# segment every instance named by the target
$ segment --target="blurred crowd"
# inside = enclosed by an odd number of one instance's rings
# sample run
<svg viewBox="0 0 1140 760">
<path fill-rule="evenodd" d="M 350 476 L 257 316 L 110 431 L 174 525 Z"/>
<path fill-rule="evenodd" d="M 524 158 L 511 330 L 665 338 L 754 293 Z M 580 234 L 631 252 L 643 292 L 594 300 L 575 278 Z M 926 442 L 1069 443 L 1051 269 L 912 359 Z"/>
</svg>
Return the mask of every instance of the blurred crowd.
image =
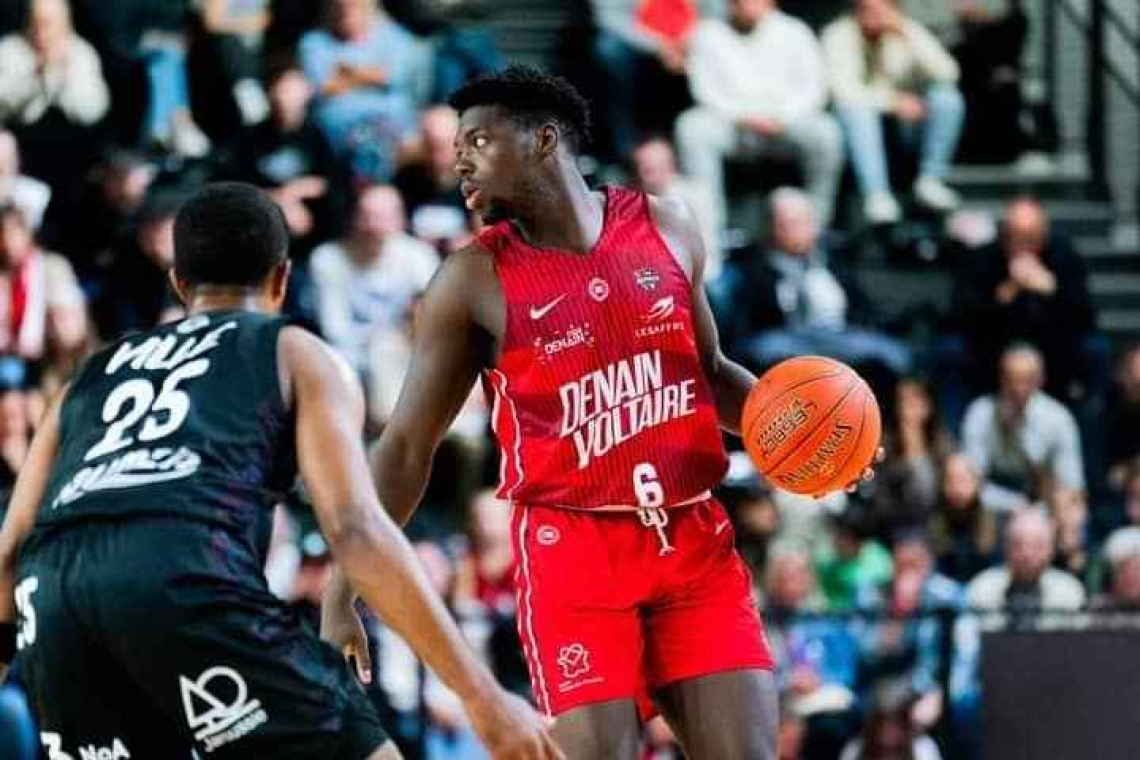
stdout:
<svg viewBox="0 0 1140 760">
<path fill-rule="evenodd" d="M 979 639 L 983 630 L 1107 622 L 1133 626 L 1140 598 L 1140 347 L 1115 356 L 1097 330 L 1084 265 L 1037 198 L 1010 198 L 999 219 L 965 211 L 948 181 L 952 163 L 1039 164 L 1054 145 L 1022 104 L 1020 62 L 1029 24 L 1019 0 L 799 0 L 591 0 L 571 9 L 556 52 L 557 68 L 590 96 L 598 125 L 582 167 L 598 183 L 619 181 L 689 204 L 709 252 L 709 293 L 727 352 L 758 372 L 788 356 L 819 352 L 852 363 L 872 382 L 884 410 L 886 461 L 857 493 L 813 501 L 771 490 L 738 451 L 720 496 L 733 514 L 739 548 L 751 565 L 779 669 L 782 760 L 975 757 L 979 739 Z M 180 315 L 168 283 L 174 215 L 187 194 L 211 179 L 240 179 L 263 186 L 281 205 L 290 229 L 295 270 L 287 306 L 291 317 L 324 336 L 355 367 L 368 394 L 370 439 L 384 429 L 408 361 L 417 301 L 441 260 L 477 234 L 452 173 L 456 115 L 444 102 L 459 83 L 504 64 L 491 32 L 500 8 L 478 0 L 194 0 L 29 0 L 0 6 L 0 486 L 10 490 L 45 402 L 93 348 Z M 483 393 L 476 388 L 441 448 L 424 506 L 410 528 L 419 556 L 473 644 L 511 688 L 529 689 L 515 631 L 509 506 L 492 495 L 498 467 Z M 410 759 L 462 760 L 483 758 L 456 700 L 392 634 L 375 625 L 377 701 Z M 268 576 L 271 587 L 313 618 L 330 567 L 327 550 L 301 496 L 278 509 Z M 866 261 L 920 230 L 919 262 L 952 283 L 952 310 L 919 303 L 906 319 L 889 318 L 863 276 Z M 34 758 L 34 731 L 15 682 L 0 690 L 0 756 Z M 644 758 L 681 758 L 663 722 L 647 725 Z"/>
</svg>

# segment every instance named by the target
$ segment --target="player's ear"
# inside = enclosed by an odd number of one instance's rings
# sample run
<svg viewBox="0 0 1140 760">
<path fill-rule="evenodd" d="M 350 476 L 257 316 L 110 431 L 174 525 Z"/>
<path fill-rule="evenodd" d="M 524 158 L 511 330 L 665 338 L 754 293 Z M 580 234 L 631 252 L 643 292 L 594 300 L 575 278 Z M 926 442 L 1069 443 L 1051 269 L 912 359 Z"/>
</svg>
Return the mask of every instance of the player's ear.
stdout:
<svg viewBox="0 0 1140 760">
<path fill-rule="evenodd" d="M 167 275 L 171 286 L 180 303 L 185 306 L 189 304 L 191 286 L 185 281 L 178 276 L 174 268 L 170 268 Z"/>
<path fill-rule="evenodd" d="M 269 275 L 268 288 L 268 293 L 271 301 L 278 309 L 284 301 L 288 288 L 288 284 L 291 272 L 292 264 L 291 259 L 286 259 L 279 264 L 274 266 Z"/>
<path fill-rule="evenodd" d="M 538 128 L 536 135 L 536 151 L 539 156 L 544 158 L 556 154 L 561 137 L 558 127 L 552 123 L 547 123 Z"/>
</svg>

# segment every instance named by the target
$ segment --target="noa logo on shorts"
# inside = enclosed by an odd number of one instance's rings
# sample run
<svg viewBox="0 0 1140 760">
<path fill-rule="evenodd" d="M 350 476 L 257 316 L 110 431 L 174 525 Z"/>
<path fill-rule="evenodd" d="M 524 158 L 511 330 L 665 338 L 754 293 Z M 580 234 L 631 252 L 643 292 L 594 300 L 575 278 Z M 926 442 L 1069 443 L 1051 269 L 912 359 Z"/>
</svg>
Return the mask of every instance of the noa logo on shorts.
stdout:
<svg viewBox="0 0 1140 760">
<path fill-rule="evenodd" d="M 207 753 L 239 739 L 253 731 L 269 719 L 258 699 L 249 700 L 246 682 L 238 672 L 229 667 L 218 666 L 207 669 L 193 681 L 183 675 L 179 677 L 183 706 L 189 726 L 194 732 L 195 740 L 202 742 Z"/>
<path fill-rule="evenodd" d="M 543 546 L 551 546 L 557 543 L 560 539 L 560 532 L 556 527 L 548 525 L 543 525 L 538 528 L 536 532 L 536 539 L 539 544 Z"/>
</svg>

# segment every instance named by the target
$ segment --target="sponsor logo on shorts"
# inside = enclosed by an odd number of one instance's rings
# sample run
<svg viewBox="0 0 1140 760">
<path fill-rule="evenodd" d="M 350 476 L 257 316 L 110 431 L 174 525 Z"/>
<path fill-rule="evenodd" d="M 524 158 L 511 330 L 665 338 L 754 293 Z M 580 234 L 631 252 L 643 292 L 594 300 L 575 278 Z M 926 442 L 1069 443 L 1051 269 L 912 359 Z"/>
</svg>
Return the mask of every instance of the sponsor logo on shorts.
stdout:
<svg viewBox="0 0 1140 760">
<path fill-rule="evenodd" d="M 564 693 L 593 684 L 601 683 L 605 680 L 599 676 L 586 677 L 591 673 L 590 654 L 588 649 L 578 641 L 560 647 L 557 662 L 562 672 L 564 679 L 559 685 L 559 691 Z"/>
<path fill-rule="evenodd" d="M 543 525 L 536 531 L 536 536 L 538 543 L 544 546 L 551 546 L 557 543 L 560 539 L 560 532 L 556 527 L 548 525 Z"/>
<path fill-rule="evenodd" d="M 183 705 L 187 720 L 196 740 L 202 743 L 207 753 L 240 739 L 268 721 L 268 715 L 257 699 L 249 699 L 247 684 L 242 676 L 231 667 L 217 666 L 208 669 L 194 680 L 183 676 L 179 678 Z"/>
<path fill-rule="evenodd" d="M 80 760 L 120 760 L 132 757 L 120 738 L 114 738 L 112 744 L 108 747 L 98 747 L 94 745 L 79 748 L 79 754 Z"/>
</svg>

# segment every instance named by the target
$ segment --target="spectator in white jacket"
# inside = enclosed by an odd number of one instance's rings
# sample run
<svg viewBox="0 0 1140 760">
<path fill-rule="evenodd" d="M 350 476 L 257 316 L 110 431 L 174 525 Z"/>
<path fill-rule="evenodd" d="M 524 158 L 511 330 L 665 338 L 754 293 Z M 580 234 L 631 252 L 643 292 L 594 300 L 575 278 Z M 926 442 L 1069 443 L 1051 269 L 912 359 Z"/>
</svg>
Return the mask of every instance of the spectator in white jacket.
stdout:
<svg viewBox="0 0 1140 760">
<path fill-rule="evenodd" d="M 827 227 L 832 217 L 835 194 L 842 167 L 842 139 L 836 122 L 826 111 L 827 85 L 819 44 L 807 25 L 777 10 L 774 0 L 730 0 L 728 20 L 710 19 L 701 22 L 694 33 L 690 47 L 688 69 L 695 107 L 683 113 L 677 123 L 676 135 L 682 167 L 688 175 L 705 183 L 713 192 L 722 226 L 727 218 L 723 177 L 723 159 L 756 157 L 774 150 L 790 150 L 800 162 L 819 220 Z"/>
<path fill-rule="evenodd" d="M 864 212 L 869 223 L 893 223 L 901 218 L 901 209 L 890 186 L 883 120 L 893 119 L 904 142 L 919 143 L 919 172 L 913 190 L 918 203 L 938 211 L 949 211 L 958 205 L 958 197 L 944 182 L 959 140 L 964 114 L 963 100 L 956 83 L 960 74 L 957 63 L 928 30 L 902 14 L 894 0 L 857 0 L 853 13 L 836 20 L 825 29 L 822 36 L 833 98 L 864 201 Z"/>
<path fill-rule="evenodd" d="M 74 32 L 68 0 L 33 0 L 30 5 L 27 27 L 23 33 L 11 34 L 0 39 L 0 121 L 9 121 L 25 126 L 37 123 L 54 106 L 70 121 L 84 125 L 94 124 L 105 115 L 109 106 L 109 96 L 98 56 L 94 49 Z"/>
<path fill-rule="evenodd" d="M 345 238 L 323 244 L 313 251 L 309 264 L 316 294 L 319 324 L 326 338 L 360 374 L 371 396 L 373 383 L 387 373 L 404 371 L 401 367 L 373 366 L 372 358 L 376 342 L 385 334 L 398 345 L 406 341 L 413 303 L 424 290 L 439 264 L 439 258 L 434 248 L 406 233 L 407 221 L 403 201 L 397 190 L 391 186 L 375 185 L 363 190 L 357 202 L 351 231 Z"/>
</svg>

